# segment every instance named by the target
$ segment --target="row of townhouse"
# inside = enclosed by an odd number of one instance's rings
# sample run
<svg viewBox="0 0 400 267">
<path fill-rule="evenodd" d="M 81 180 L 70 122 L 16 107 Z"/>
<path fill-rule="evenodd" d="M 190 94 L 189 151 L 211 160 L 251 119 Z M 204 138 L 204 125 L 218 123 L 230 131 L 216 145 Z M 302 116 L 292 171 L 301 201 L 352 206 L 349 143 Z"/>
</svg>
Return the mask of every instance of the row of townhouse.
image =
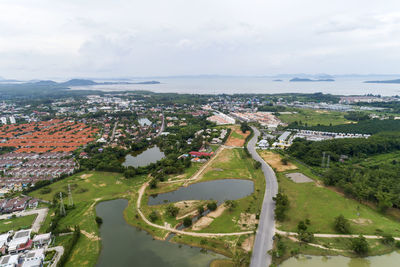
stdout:
<svg viewBox="0 0 400 267">
<path fill-rule="evenodd" d="M 40 176 L 42 177 L 4 177 L 0 178 L 0 187 L 6 192 L 10 190 L 18 191 L 22 190 L 30 185 L 34 185 L 36 182 L 44 180 L 51 180 L 54 178 L 50 177 L 46 177 Z"/>
<path fill-rule="evenodd" d="M 1 155 L 0 156 L 0 160 L 7 159 L 7 160 L 16 159 L 23 160 L 42 159 L 61 159 L 72 156 L 72 153 L 68 152 L 58 152 L 60 153 L 49 152 L 40 154 L 34 153 L 21 153 L 12 152 Z"/>
<path fill-rule="evenodd" d="M 73 167 L 51 167 L 47 168 L 47 167 L 42 168 L 30 167 L 24 168 L 20 167 L 16 167 L 18 168 L 4 170 L 4 174 L 7 176 L 20 177 L 39 177 L 43 176 L 46 177 L 46 176 L 50 177 L 55 178 L 59 177 L 64 174 L 70 175 L 74 173 L 75 168 Z"/>
<path fill-rule="evenodd" d="M 34 198 L 26 197 L 22 198 L 16 197 L 17 198 L 7 199 L 0 199 L 0 213 L 4 214 L 5 213 L 10 213 L 24 210 L 27 208 L 34 208 L 38 206 L 38 200 Z"/>
</svg>

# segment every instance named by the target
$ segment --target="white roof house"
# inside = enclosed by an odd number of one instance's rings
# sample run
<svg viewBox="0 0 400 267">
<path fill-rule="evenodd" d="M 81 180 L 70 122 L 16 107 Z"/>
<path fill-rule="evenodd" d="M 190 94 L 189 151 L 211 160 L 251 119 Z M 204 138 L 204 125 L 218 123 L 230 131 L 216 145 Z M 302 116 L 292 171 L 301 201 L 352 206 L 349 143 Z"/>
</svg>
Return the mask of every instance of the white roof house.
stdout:
<svg viewBox="0 0 400 267">
<path fill-rule="evenodd" d="M 26 244 L 30 239 L 31 229 L 27 230 L 23 230 L 17 231 L 14 235 L 13 239 L 9 242 L 8 247 L 8 251 L 11 252 L 16 251 L 20 245 Z"/>
<path fill-rule="evenodd" d="M 0 248 L 7 244 L 8 240 L 8 239 L 10 235 L 11 234 L 8 233 L 0 235 Z"/>
<path fill-rule="evenodd" d="M 45 245 L 50 243 L 51 239 L 51 233 L 47 233 L 43 234 L 40 234 L 35 236 L 32 240 L 35 246 L 40 246 Z"/>
<path fill-rule="evenodd" d="M 260 140 L 258 143 L 258 147 L 262 149 L 265 149 L 269 147 L 269 143 L 268 141 L 263 139 L 264 140 Z"/>
<path fill-rule="evenodd" d="M 0 267 L 13 267 L 18 265 L 19 261 L 20 255 L 7 255 L 0 258 Z"/>
<path fill-rule="evenodd" d="M 24 261 L 22 265 L 22 267 L 38 267 L 42 266 L 43 261 L 45 257 L 44 253 L 44 249 L 37 249 L 35 250 L 30 250 L 30 251 L 26 253 Z"/>
</svg>

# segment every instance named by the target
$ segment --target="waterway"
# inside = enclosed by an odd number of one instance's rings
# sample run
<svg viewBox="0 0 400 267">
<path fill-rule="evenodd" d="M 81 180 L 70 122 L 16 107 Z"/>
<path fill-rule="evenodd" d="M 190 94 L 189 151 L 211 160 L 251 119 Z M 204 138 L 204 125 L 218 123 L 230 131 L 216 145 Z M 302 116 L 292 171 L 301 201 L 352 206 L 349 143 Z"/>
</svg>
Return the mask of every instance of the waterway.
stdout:
<svg viewBox="0 0 400 267">
<path fill-rule="evenodd" d="M 253 193 L 254 189 L 254 184 L 251 180 L 229 179 L 222 180 L 216 180 L 192 184 L 187 187 L 181 187 L 175 191 L 164 193 L 149 197 L 148 205 L 157 205 L 170 202 L 175 202 L 187 200 L 214 200 L 218 202 L 218 205 L 222 203 L 227 200 L 234 200 L 242 198 L 247 196 Z"/>
<path fill-rule="evenodd" d="M 279 267 L 396 267 L 400 266 L 400 253 L 396 252 L 392 252 L 392 253 L 384 255 L 361 258 L 351 258 L 340 256 L 325 257 L 323 256 L 300 256 L 297 258 L 291 258 L 282 263 Z"/>
<path fill-rule="evenodd" d="M 97 265 L 97 267 L 123 266 L 154 267 L 158 266 L 169 267 L 185 267 L 189 266 L 198 267 L 208 267 L 212 260 L 225 258 L 224 256 L 208 251 L 203 253 L 201 249 L 153 239 L 151 235 L 127 224 L 123 217 L 123 211 L 127 206 L 127 200 L 120 199 L 99 203 L 96 207 L 97 215 L 103 219 L 103 223 L 100 229 L 100 234 L 102 242 L 102 248 Z"/>
<path fill-rule="evenodd" d="M 155 146 L 151 147 L 146 150 L 137 154 L 131 153 L 133 154 L 128 154 L 125 158 L 125 160 L 122 165 L 126 167 L 132 166 L 136 168 L 139 167 L 143 167 L 148 165 L 152 163 L 155 163 L 165 157 L 164 153 L 161 151 L 159 147 Z"/>
</svg>

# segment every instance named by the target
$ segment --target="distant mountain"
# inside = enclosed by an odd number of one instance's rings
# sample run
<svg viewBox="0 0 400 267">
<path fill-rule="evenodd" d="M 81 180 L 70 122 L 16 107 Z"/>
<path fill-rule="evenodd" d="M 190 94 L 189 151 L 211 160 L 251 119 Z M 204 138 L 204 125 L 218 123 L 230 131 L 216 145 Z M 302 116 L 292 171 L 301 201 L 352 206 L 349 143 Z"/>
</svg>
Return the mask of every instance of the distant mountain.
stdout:
<svg viewBox="0 0 400 267">
<path fill-rule="evenodd" d="M 160 84 L 160 82 L 156 81 L 147 81 L 131 83 L 132 82 L 96 82 L 92 80 L 84 79 L 71 79 L 71 80 L 64 82 L 59 83 L 51 80 L 47 80 L 31 82 L 30 84 L 38 85 L 43 86 L 60 87 L 81 86 L 102 85 L 106 85 L 125 84 L 145 84 L 143 85 L 150 84 Z"/>
<path fill-rule="evenodd" d="M 59 85 L 58 84 L 58 83 L 54 81 L 50 80 L 44 80 L 42 81 L 32 82 L 36 85 L 53 86 Z"/>
<path fill-rule="evenodd" d="M 333 82 L 336 80 L 332 79 L 317 79 L 301 78 L 295 77 L 290 80 L 290 82 Z"/>
<path fill-rule="evenodd" d="M 63 83 L 59 83 L 60 85 L 67 86 L 83 86 L 91 85 L 95 85 L 99 84 L 91 80 L 81 79 L 72 79 L 68 81 Z"/>
<path fill-rule="evenodd" d="M 380 80 L 374 81 L 364 81 L 364 83 L 379 83 L 394 84 L 400 84 L 400 79 L 395 79 L 393 80 L 382 80 L 378 81 Z"/>
<path fill-rule="evenodd" d="M 273 82 L 282 82 L 284 80 L 280 79 L 277 79 L 273 80 Z"/>
</svg>

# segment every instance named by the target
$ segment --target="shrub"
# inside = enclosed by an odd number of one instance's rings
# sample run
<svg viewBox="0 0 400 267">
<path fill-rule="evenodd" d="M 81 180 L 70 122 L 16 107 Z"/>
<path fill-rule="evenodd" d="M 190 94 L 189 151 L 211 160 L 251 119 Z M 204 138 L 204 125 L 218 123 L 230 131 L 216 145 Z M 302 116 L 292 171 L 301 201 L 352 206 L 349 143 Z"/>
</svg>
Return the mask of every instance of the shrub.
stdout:
<svg viewBox="0 0 400 267">
<path fill-rule="evenodd" d="M 103 219 L 101 217 L 97 216 L 96 216 L 95 220 L 98 225 L 101 225 L 103 223 Z"/>
<path fill-rule="evenodd" d="M 152 211 L 149 216 L 149 219 L 153 222 L 155 222 L 158 218 L 158 213 L 156 211 Z"/>
<path fill-rule="evenodd" d="M 369 245 L 365 238 L 361 235 L 357 238 L 352 239 L 351 243 L 351 247 L 353 251 L 357 254 L 361 255 L 365 255 L 368 251 L 369 249 Z"/>
<path fill-rule="evenodd" d="M 207 208 L 211 211 L 215 211 L 217 208 L 217 202 L 213 201 L 215 202 L 212 202 L 207 204 Z"/>
<path fill-rule="evenodd" d="M 183 220 L 183 225 L 186 227 L 188 227 L 192 225 L 192 219 L 189 217 L 185 217 Z"/>
<path fill-rule="evenodd" d="M 350 233 L 350 225 L 348 221 L 343 215 L 339 215 L 339 216 L 335 218 L 334 225 L 334 227 L 337 232 L 347 234 L 345 233 Z"/>
<path fill-rule="evenodd" d="M 177 216 L 179 212 L 179 208 L 174 206 L 175 205 L 171 204 L 167 206 L 166 209 L 166 213 L 171 217 L 175 217 Z"/>
</svg>

